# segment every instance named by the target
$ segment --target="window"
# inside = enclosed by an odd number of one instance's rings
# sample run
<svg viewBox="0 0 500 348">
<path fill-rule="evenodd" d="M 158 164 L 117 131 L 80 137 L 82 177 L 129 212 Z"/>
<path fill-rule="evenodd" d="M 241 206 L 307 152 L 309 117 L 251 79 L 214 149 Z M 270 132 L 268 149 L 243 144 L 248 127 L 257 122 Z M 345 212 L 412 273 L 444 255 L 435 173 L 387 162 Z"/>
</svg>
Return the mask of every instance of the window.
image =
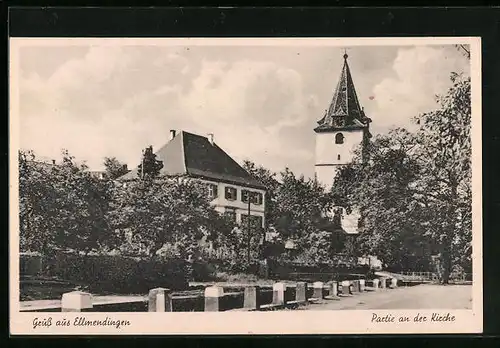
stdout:
<svg viewBox="0 0 500 348">
<path fill-rule="evenodd" d="M 342 159 L 341 158 L 340 154 L 338 154 L 337 159 L 338 160 Z"/>
<path fill-rule="evenodd" d="M 258 192 L 254 192 L 253 195 L 252 199 L 252 203 L 256 205 L 262 205 L 263 201 L 263 197 L 262 193 Z"/>
<path fill-rule="evenodd" d="M 248 203 L 248 198 L 250 195 L 251 202 L 252 204 L 257 205 L 261 205 L 263 201 L 263 195 L 259 192 L 254 192 L 246 190 L 242 190 L 241 195 L 241 201 L 245 203 Z"/>
<path fill-rule="evenodd" d="M 209 198 L 214 199 L 218 197 L 218 188 L 216 184 L 208 184 L 208 192 Z"/>
<path fill-rule="evenodd" d="M 226 188 L 225 186 L 225 198 L 228 200 L 236 200 L 237 198 L 237 190 L 236 188 L 227 186 Z"/>
<path fill-rule="evenodd" d="M 344 142 L 344 137 L 342 133 L 337 133 L 335 137 L 335 143 L 338 144 L 343 144 Z"/>
</svg>

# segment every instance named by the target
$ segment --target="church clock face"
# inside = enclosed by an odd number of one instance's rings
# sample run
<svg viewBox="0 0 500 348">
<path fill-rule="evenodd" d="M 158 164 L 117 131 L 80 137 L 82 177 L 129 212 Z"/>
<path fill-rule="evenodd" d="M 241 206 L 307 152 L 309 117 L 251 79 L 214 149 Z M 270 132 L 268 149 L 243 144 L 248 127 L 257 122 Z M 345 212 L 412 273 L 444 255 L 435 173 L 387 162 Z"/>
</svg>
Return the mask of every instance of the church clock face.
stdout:
<svg viewBox="0 0 500 348">
<path fill-rule="evenodd" d="M 339 117 L 337 117 L 336 119 L 335 117 L 334 124 L 336 127 L 340 127 L 344 126 L 344 122 L 343 118 Z"/>
</svg>

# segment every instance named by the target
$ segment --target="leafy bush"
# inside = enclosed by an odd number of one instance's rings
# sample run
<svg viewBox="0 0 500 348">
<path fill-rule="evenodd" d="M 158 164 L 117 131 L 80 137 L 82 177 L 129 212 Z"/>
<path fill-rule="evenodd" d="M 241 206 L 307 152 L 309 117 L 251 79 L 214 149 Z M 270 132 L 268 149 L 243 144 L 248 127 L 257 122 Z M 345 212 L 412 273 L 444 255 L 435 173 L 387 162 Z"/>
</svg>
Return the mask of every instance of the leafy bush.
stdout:
<svg viewBox="0 0 500 348">
<path fill-rule="evenodd" d="M 191 264 L 192 270 L 191 279 L 195 281 L 211 281 L 216 279 L 217 268 L 214 264 L 204 261 L 196 261 Z"/>
<path fill-rule="evenodd" d="M 20 254 L 20 273 L 25 276 L 36 276 L 42 273 L 42 255 Z"/>
<path fill-rule="evenodd" d="M 95 293 L 114 293 L 121 294 L 135 293 L 146 294 L 151 288 L 162 287 L 173 289 L 182 289 L 187 287 L 186 268 L 186 262 L 182 260 L 170 260 L 166 261 L 156 260 L 144 260 L 121 256 L 101 255 L 82 256 L 82 255 L 61 253 L 46 262 L 49 264 L 49 275 L 65 280 L 88 285 L 88 291 Z"/>
</svg>

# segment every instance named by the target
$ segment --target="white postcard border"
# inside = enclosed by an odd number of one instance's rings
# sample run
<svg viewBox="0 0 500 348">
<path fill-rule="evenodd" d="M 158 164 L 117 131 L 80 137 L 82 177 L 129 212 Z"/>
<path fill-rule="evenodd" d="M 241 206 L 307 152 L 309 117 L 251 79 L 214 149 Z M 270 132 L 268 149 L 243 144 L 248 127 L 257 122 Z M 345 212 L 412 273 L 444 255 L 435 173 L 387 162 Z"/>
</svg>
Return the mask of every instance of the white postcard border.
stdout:
<svg viewBox="0 0 500 348">
<path fill-rule="evenodd" d="M 452 333 L 481 333 L 483 325 L 482 260 L 482 162 L 481 139 L 481 39 L 477 37 L 421 37 L 417 38 L 205 38 L 52 38 L 10 38 L 10 111 L 10 172 L 10 224 L 9 228 L 10 328 L 11 334 L 42 335 L 60 334 L 65 335 L 138 334 L 319 334 L 359 334 Z M 102 45 L 166 45 L 295 46 L 391 46 L 469 44 L 471 53 L 472 124 L 471 129 L 472 142 L 473 186 L 473 297 L 472 310 L 372 310 L 250 312 L 194 313 L 47 313 L 23 313 L 19 311 L 19 250 L 18 179 L 17 152 L 19 148 L 19 126 L 17 117 L 19 108 L 18 77 L 19 49 L 24 46 L 53 46 L 86 45 L 90 43 Z M 123 325 L 119 328 L 108 326 L 86 327 L 70 326 L 57 328 L 55 321 L 65 318 L 73 322 L 74 318 L 83 316 L 87 319 L 109 319 L 128 321 L 131 325 Z M 456 317 L 453 322 L 400 323 L 396 320 L 401 316 L 412 318 L 418 314 L 430 317 L 434 313 L 446 314 Z M 397 319 L 392 323 L 371 323 L 372 313 L 383 315 L 390 314 Z M 51 327 L 33 329 L 33 319 L 50 318 L 55 322 Z"/>
</svg>

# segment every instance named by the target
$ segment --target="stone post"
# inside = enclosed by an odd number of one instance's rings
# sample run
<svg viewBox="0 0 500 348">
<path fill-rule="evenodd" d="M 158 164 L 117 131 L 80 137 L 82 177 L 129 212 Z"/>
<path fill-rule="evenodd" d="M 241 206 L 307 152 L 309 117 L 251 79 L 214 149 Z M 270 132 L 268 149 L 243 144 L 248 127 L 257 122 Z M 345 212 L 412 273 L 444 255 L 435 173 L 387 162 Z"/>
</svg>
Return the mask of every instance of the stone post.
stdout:
<svg viewBox="0 0 500 348">
<path fill-rule="evenodd" d="M 61 312 L 80 312 L 86 310 L 93 309 L 93 304 L 92 295 L 89 293 L 78 291 L 71 292 L 62 294 L 61 307 Z"/>
<path fill-rule="evenodd" d="M 364 292 L 365 290 L 365 281 L 366 280 L 363 279 L 359 280 L 359 290 L 360 292 Z"/>
<path fill-rule="evenodd" d="M 373 279 L 373 288 L 376 290 L 378 290 L 379 286 L 379 279 Z"/>
<path fill-rule="evenodd" d="M 385 289 L 387 284 L 387 278 L 381 278 L 380 281 L 380 288 Z"/>
<path fill-rule="evenodd" d="M 301 303 L 307 301 L 307 283 L 305 282 L 298 282 L 296 286 L 296 301 Z"/>
<path fill-rule="evenodd" d="M 351 292 L 354 293 L 358 293 L 359 291 L 359 280 L 354 280 L 352 281 L 352 285 Z"/>
<path fill-rule="evenodd" d="M 345 295 L 349 295 L 350 293 L 350 281 L 346 280 L 345 280 L 341 282 L 342 288 L 342 294 Z"/>
<path fill-rule="evenodd" d="M 261 289 L 257 286 L 247 286 L 244 291 L 244 307 L 245 309 L 254 310 L 258 310 L 260 307 L 260 298 L 259 294 Z"/>
<path fill-rule="evenodd" d="M 313 298 L 319 299 L 323 299 L 323 282 L 315 282 L 313 285 L 314 290 L 313 293 Z"/>
<path fill-rule="evenodd" d="M 208 312 L 217 311 L 215 312 L 220 311 L 220 300 L 223 296 L 223 287 L 213 286 L 205 288 L 205 295 L 204 293 L 205 301 L 205 311 Z"/>
<path fill-rule="evenodd" d="M 272 304 L 275 305 L 284 305 L 285 303 L 285 298 L 286 284 L 279 282 L 274 284 L 273 285 L 273 299 Z"/>
<path fill-rule="evenodd" d="M 172 295 L 170 289 L 160 288 L 156 288 L 149 291 L 148 300 L 148 312 L 172 312 Z"/>
<path fill-rule="evenodd" d="M 332 281 L 328 283 L 328 290 L 329 294 L 328 295 L 329 297 L 334 298 L 338 297 L 338 285 L 337 281 Z"/>
<path fill-rule="evenodd" d="M 390 282 L 390 288 L 393 289 L 397 287 L 397 280 L 396 278 L 392 278 Z"/>
</svg>

